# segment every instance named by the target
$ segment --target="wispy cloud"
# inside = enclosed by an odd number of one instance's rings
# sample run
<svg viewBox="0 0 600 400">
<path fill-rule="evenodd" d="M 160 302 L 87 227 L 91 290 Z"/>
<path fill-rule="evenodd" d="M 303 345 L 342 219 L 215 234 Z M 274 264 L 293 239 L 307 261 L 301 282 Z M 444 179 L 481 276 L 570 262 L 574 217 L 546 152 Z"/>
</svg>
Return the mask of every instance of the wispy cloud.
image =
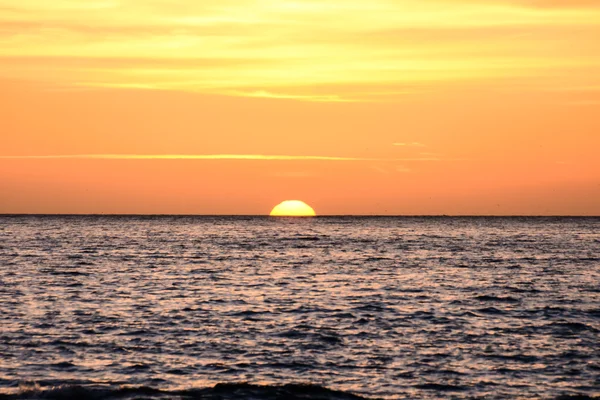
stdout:
<svg viewBox="0 0 600 400">
<path fill-rule="evenodd" d="M 380 158 L 350 157 L 323 156 L 305 155 L 272 155 L 250 154 L 73 154 L 71 155 L 10 155 L 0 156 L 0 159 L 81 159 L 104 160 L 242 160 L 265 161 L 367 161 L 441 161 L 440 159 L 432 157 L 402 158 L 392 158 L 388 159 Z"/>
<path fill-rule="evenodd" d="M 392 144 L 395 146 L 416 147 L 426 147 L 425 144 L 418 142 L 396 142 Z"/>
<path fill-rule="evenodd" d="M 392 101 L 407 96 L 393 86 L 418 83 L 437 91 L 442 83 L 481 81 L 506 82 L 504 78 L 534 77 L 550 87 L 569 83 L 576 68 L 593 68 L 589 75 L 595 76 L 600 65 L 597 44 L 600 9 L 596 0 L 491 0 L 487 1 L 445 0 L 419 2 L 412 0 L 272 1 L 229 0 L 222 2 L 119 0 L 26 0 L 0 0 L 0 46 L 3 58 L 0 62 L 0 78 L 49 81 L 67 86 L 126 88 L 150 88 L 243 96 L 334 102 L 347 99 Z M 337 92 L 322 94 L 319 87 L 339 84 Z M 281 91 L 277 89 L 291 85 L 303 86 L 303 92 Z M 360 87 L 357 93 L 348 91 L 344 84 Z M 259 91 L 246 91 L 247 87 L 258 87 Z"/>
<path fill-rule="evenodd" d="M 350 102 L 353 100 L 344 99 L 337 95 L 300 95 L 281 93 L 275 93 L 267 91 L 257 91 L 251 92 L 233 91 L 235 92 L 225 93 L 226 94 L 230 94 L 238 96 L 247 97 L 268 98 L 279 99 L 302 100 L 306 101 L 325 102 Z"/>
</svg>

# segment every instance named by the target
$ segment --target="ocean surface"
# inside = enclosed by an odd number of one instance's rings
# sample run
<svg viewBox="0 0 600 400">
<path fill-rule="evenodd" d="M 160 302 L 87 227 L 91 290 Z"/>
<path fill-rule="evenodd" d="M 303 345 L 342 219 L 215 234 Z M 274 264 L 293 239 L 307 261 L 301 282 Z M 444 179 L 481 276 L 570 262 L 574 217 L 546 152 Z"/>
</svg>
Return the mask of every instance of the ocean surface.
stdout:
<svg viewBox="0 0 600 400">
<path fill-rule="evenodd" d="M 590 398 L 600 395 L 600 218 L 346 217 L 288 218 L 254 217 L 120 216 L 0 216 L 0 399 L 54 398 L 134 399 L 334 399 L 377 398 L 412 399 Z"/>
</svg>

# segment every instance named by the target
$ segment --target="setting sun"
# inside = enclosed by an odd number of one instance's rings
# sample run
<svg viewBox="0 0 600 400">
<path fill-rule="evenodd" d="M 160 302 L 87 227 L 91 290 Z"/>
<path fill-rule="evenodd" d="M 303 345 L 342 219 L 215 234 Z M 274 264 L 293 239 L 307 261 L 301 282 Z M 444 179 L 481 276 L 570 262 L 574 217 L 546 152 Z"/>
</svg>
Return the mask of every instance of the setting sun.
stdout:
<svg viewBox="0 0 600 400">
<path fill-rule="evenodd" d="M 309 217 L 316 216 L 314 209 L 305 203 L 301 201 L 297 200 L 287 200 L 279 204 L 272 209 L 270 216 L 288 216 Z"/>
</svg>

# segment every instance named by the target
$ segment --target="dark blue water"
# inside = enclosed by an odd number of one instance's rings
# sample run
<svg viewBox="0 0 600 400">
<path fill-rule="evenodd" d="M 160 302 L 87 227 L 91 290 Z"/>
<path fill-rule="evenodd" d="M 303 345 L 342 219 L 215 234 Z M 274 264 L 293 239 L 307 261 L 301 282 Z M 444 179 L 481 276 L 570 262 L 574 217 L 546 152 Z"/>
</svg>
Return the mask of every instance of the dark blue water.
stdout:
<svg viewBox="0 0 600 400">
<path fill-rule="evenodd" d="M 0 216 L 0 398 L 216 398 L 290 399 L 411 398 L 556 398 L 567 395 L 596 396 L 600 394 L 600 218 L 340 218 L 282 219 L 263 217 L 222 217 Z"/>
</svg>

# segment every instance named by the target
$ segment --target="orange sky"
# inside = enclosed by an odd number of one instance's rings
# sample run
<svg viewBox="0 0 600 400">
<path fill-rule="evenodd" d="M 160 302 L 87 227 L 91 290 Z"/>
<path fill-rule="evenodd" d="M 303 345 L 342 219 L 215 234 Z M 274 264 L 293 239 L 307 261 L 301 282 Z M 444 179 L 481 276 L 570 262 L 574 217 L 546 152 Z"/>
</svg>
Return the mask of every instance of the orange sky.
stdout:
<svg viewBox="0 0 600 400">
<path fill-rule="evenodd" d="M 539 214 L 600 215 L 600 1 L 517 0 L 343 0 L 329 1 L 221 0 L 217 2 L 182 0 L 0 0 L 0 213 L 125 213 L 268 214 L 273 206 L 287 199 L 305 200 L 319 214 Z"/>
</svg>

